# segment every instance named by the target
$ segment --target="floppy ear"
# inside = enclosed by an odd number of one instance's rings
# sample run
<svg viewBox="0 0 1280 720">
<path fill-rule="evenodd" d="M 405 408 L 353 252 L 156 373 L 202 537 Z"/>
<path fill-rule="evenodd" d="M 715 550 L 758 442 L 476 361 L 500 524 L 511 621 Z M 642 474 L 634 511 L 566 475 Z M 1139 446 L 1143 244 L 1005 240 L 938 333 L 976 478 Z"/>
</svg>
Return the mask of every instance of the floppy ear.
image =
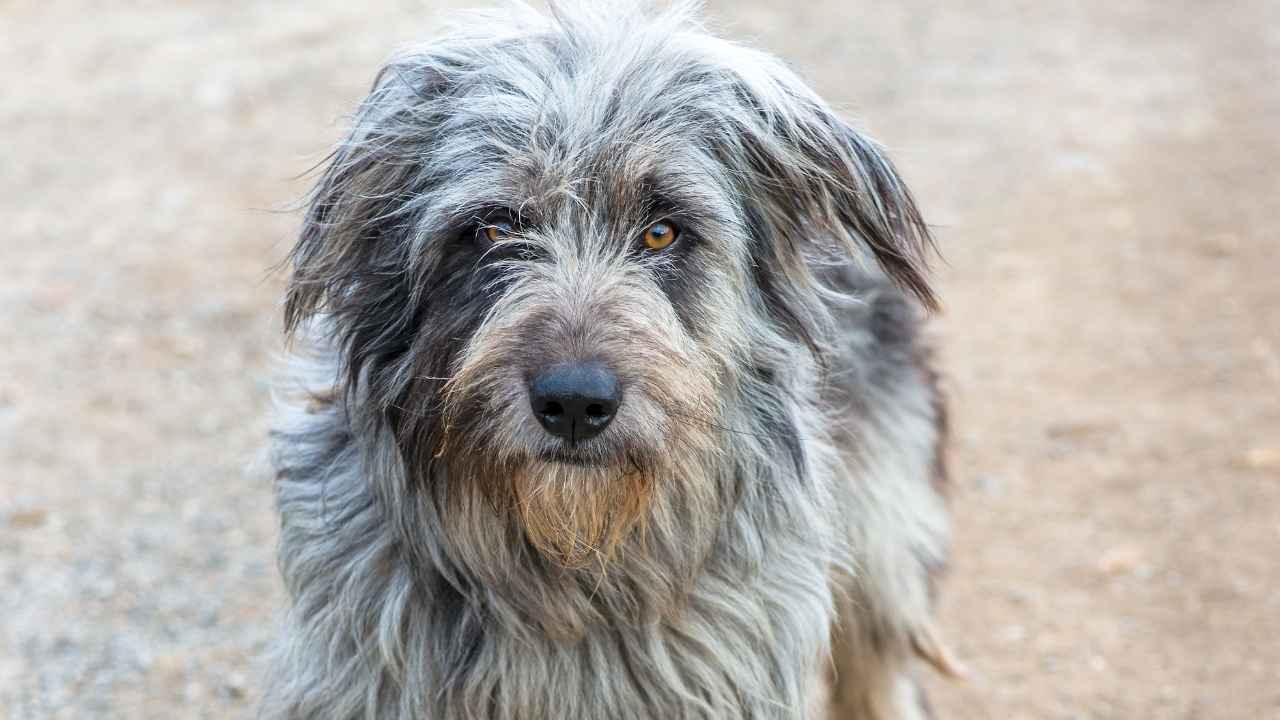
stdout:
<svg viewBox="0 0 1280 720">
<path fill-rule="evenodd" d="M 299 238 L 289 257 L 292 273 L 286 293 L 284 313 L 286 332 L 292 332 L 318 312 L 333 316 L 340 327 L 357 327 L 362 324 L 355 315 L 383 303 L 403 303 L 403 296 L 395 297 L 405 284 L 407 243 L 392 241 L 412 230 L 420 204 L 413 201 L 431 181 L 423 167 L 409 160 L 426 156 L 441 110 L 435 101 L 448 85 L 444 72 L 429 56 L 408 56 L 383 68 L 354 116 L 350 133 L 324 161 L 322 174 L 306 200 L 306 210 Z"/>
<path fill-rule="evenodd" d="M 356 389 L 364 372 L 395 379 L 426 312 L 420 275 L 429 269 L 424 248 L 424 218 L 430 217 L 427 206 L 443 182 L 438 164 L 430 160 L 440 146 L 441 128 L 452 116 L 449 105 L 459 77 L 460 59 L 435 44 L 386 65 L 354 116 L 350 133 L 326 160 L 321 176 L 309 195 L 299 238 L 287 261 L 293 266 L 284 304 L 285 334 L 294 334 L 316 316 L 324 317 L 321 331 L 337 346 L 348 390 Z M 383 387 L 389 397 L 401 388 L 389 379 Z"/>
<path fill-rule="evenodd" d="M 912 196 L 881 148 L 854 130 L 793 73 L 770 58 L 739 50 L 751 59 L 739 64 L 734 90 L 743 108 L 732 121 L 736 126 L 735 154 L 746 159 L 753 189 L 743 188 L 747 194 L 764 192 L 763 210 L 787 243 L 815 242 L 829 246 L 819 250 L 837 250 L 849 259 L 864 257 L 868 251 L 893 282 L 914 294 L 929 309 L 939 308 L 928 280 L 928 256 L 935 251 L 934 242 Z"/>
</svg>

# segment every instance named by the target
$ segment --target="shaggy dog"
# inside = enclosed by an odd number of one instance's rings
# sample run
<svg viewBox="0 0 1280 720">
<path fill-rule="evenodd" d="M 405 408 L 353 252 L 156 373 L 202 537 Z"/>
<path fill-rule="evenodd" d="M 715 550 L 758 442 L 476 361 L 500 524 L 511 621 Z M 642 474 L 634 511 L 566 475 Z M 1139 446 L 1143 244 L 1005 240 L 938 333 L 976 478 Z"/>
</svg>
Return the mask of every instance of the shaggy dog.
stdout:
<svg viewBox="0 0 1280 720">
<path fill-rule="evenodd" d="M 944 564 L 948 532 L 942 493 L 944 412 L 917 328 L 922 308 L 934 305 L 924 265 L 932 240 L 907 189 L 885 156 L 775 59 L 706 34 L 685 6 L 663 11 L 581 5 L 543 15 L 522 6 L 467 18 L 442 38 L 405 54 L 384 67 L 309 199 L 286 301 L 286 324 L 300 344 L 287 414 L 274 437 L 281 571 L 292 602 L 262 709 L 265 718 L 540 719 L 561 718 L 918 718 L 928 713 L 916 679 L 918 658 L 949 667 L 932 622 L 933 581 Z"/>
</svg>

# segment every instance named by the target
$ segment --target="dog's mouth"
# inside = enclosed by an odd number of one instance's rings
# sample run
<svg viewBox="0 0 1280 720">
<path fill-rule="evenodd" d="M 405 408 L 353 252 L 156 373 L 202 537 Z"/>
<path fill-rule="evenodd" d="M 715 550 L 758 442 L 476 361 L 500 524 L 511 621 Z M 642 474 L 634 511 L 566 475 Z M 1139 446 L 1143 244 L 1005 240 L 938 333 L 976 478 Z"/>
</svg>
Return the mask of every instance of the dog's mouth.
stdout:
<svg viewBox="0 0 1280 720">
<path fill-rule="evenodd" d="M 648 455 L 644 448 L 610 442 L 602 437 L 574 443 L 562 442 L 546 443 L 535 449 L 527 457 L 534 462 L 546 465 L 590 470 L 614 472 L 623 472 L 649 466 Z"/>
<path fill-rule="evenodd" d="M 541 462 L 554 463 L 589 468 L 598 468 L 605 467 L 610 464 L 595 453 L 590 453 L 574 448 L 557 448 L 540 452 L 537 457 Z"/>
</svg>

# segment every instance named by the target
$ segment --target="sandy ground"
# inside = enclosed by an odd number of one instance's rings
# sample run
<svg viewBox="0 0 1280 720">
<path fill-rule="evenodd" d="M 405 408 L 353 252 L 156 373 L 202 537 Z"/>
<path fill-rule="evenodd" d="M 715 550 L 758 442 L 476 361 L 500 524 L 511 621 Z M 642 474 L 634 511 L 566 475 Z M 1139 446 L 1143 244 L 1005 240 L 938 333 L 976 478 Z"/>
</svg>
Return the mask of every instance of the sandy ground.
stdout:
<svg viewBox="0 0 1280 720">
<path fill-rule="evenodd" d="M 1008 2 L 831 2 L 711 4 L 733 32 L 780 52 L 892 149 L 937 227 L 948 258 L 940 277 L 947 308 L 936 324 L 955 407 L 956 561 L 943 600 L 944 625 L 973 672 L 966 684 L 931 683 L 944 718 L 1280 718 L 1280 232 L 1280 3 L 1263 1 Z M 214 718 L 246 716 L 258 690 L 255 664 L 281 600 L 273 565 L 274 525 L 267 474 L 254 465 L 265 437 L 271 357 L 277 350 L 279 279 L 266 272 L 290 244 L 297 217 L 275 212 L 305 189 L 297 178 L 340 133 L 340 121 L 391 48 L 429 32 L 433 13 L 417 3 L 34 2 L 0 1 L 0 212 L 5 273 L 0 300 L 0 718 Z"/>
</svg>

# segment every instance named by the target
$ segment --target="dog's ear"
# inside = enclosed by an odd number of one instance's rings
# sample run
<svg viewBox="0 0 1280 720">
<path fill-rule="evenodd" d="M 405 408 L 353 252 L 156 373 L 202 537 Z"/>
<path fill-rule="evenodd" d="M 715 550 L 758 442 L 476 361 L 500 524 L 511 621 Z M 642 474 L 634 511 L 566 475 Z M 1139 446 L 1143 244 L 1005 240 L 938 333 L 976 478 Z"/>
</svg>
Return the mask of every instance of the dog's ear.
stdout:
<svg viewBox="0 0 1280 720">
<path fill-rule="evenodd" d="M 348 327 L 362 324 L 360 319 L 342 317 L 384 303 L 404 302 L 397 294 L 406 278 L 408 243 L 389 241 L 391 235 L 411 233 L 420 204 L 413 200 L 430 181 L 427 171 L 409 159 L 426 157 L 433 141 L 433 115 L 442 114 L 440 99 L 450 86 L 448 64 L 422 52 L 388 64 L 379 73 L 370 92 L 353 116 L 352 129 L 343 142 L 322 162 L 322 174 L 305 201 L 306 210 L 299 238 L 287 261 L 293 267 L 284 307 L 285 330 L 291 333 L 318 312 L 353 321 Z"/>
<path fill-rule="evenodd" d="M 847 258 L 862 258 L 868 252 L 893 281 L 915 295 L 928 309 L 938 309 L 936 298 L 928 282 L 928 258 L 936 249 L 931 235 L 909 190 L 881 148 L 848 125 L 795 74 L 772 59 L 756 56 L 749 61 L 736 63 L 734 90 L 740 105 L 732 121 L 736 126 L 734 155 L 745 162 L 750 187 L 742 187 L 747 196 L 763 194 L 756 206 L 768 214 L 768 223 L 785 237 L 779 239 L 803 252 L 805 242 L 838 243 L 834 249 Z"/>
</svg>

